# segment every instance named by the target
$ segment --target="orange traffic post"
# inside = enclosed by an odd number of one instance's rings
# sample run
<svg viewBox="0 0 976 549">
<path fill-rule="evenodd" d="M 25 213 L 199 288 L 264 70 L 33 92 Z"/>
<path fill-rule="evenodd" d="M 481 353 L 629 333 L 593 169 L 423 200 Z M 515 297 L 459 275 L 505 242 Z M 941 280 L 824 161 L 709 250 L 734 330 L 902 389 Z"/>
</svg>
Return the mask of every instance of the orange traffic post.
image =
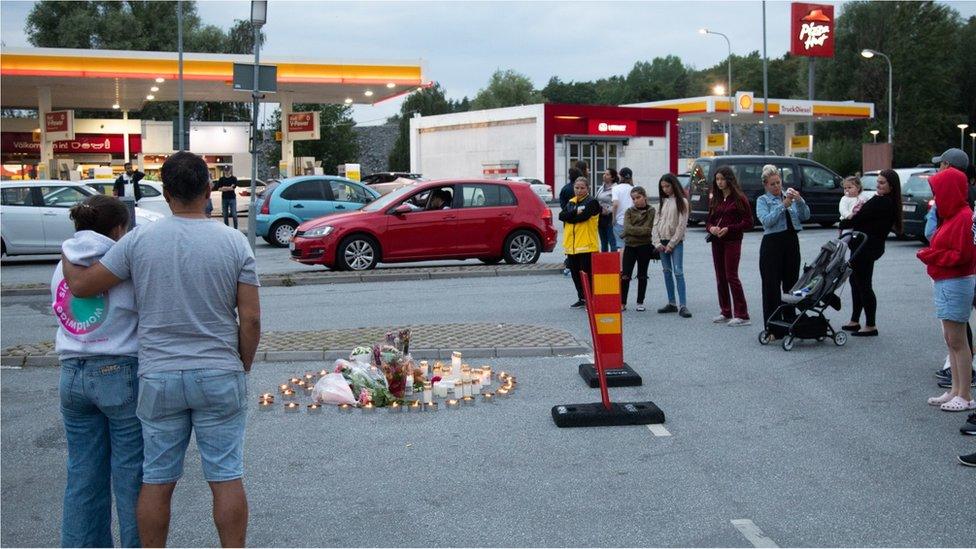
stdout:
<svg viewBox="0 0 976 549">
<path fill-rule="evenodd" d="M 620 257 L 618 252 L 592 253 L 592 296 L 588 290 L 586 296 L 593 343 L 595 362 L 602 364 L 605 371 L 608 387 L 642 386 L 642 377 L 624 361 L 622 336 L 623 328 L 620 286 Z M 592 389 L 600 385 L 596 364 L 586 363 L 579 365 L 579 374 Z"/>
</svg>

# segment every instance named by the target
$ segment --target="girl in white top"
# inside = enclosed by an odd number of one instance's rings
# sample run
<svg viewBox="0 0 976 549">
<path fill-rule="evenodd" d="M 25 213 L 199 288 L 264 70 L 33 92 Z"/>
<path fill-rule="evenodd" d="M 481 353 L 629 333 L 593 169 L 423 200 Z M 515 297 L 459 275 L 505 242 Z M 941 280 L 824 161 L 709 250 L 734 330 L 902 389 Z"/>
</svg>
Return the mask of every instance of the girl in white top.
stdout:
<svg viewBox="0 0 976 549">
<path fill-rule="evenodd" d="M 844 195 L 841 199 L 839 205 L 840 220 L 851 219 L 859 210 L 865 201 L 863 197 L 863 187 L 858 177 L 854 176 L 849 176 L 843 180 Z"/>
<path fill-rule="evenodd" d="M 668 172 L 659 179 L 659 214 L 655 219 L 652 231 L 652 244 L 660 254 L 669 304 L 659 309 L 657 313 L 677 313 L 685 319 L 692 316 L 687 307 L 685 283 L 683 273 L 683 243 L 690 209 L 682 187 L 676 177 Z M 675 294 L 677 289 L 677 301 Z"/>
</svg>

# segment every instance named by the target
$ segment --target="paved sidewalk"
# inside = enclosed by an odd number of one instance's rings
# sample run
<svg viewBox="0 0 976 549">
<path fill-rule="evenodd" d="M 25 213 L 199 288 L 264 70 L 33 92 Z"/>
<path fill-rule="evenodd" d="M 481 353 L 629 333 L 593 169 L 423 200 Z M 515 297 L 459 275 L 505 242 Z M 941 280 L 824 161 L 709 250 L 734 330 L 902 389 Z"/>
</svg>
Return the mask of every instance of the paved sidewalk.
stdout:
<svg viewBox="0 0 976 549">
<path fill-rule="evenodd" d="M 438 324 L 329 330 L 264 332 L 255 361 L 321 361 L 347 357 L 354 347 L 373 344 L 384 340 L 386 333 L 411 328 L 410 352 L 414 357 L 424 359 L 449 359 L 452 352 L 458 351 L 468 358 L 566 356 L 589 353 L 590 348 L 567 332 L 556 328 L 521 324 L 464 323 L 460 324 Z M 5 366 L 56 366 L 58 362 L 52 341 L 10 347 L 0 352 L 0 362 Z"/>
<path fill-rule="evenodd" d="M 466 278 L 549 275 L 562 273 L 563 267 L 562 263 L 538 263 L 529 265 L 468 265 L 425 267 L 387 267 L 364 272 L 322 271 L 263 274 L 259 276 L 263 287 L 268 287 L 355 283 Z M 0 286 L 0 295 L 5 296 L 42 295 L 50 293 L 49 283 L 29 283 L 27 284 L 7 284 Z"/>
</svg>

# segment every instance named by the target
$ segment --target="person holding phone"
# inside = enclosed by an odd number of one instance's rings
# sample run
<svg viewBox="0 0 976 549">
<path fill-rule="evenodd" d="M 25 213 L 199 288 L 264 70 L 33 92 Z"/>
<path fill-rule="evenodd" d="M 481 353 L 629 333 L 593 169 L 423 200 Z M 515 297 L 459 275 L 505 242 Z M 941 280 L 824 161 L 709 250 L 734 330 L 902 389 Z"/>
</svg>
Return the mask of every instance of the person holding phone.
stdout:
<svg viewBox="0 0 976 549">
<path fill-rule="evenodd" d="M 757 215 L 763 228 L 763 236 L 760 248 L 760 271 L 762 283 L 763 317 L 764 322 L 769 320 L 771 316 L 782 303 L 782 293 L 789 292 L 798 279 L 801 261 L 798 234 L 802 229 L 802 223 L 810 218 L 810 208 L 800 194 L 793 188 L 784 189 L 779 169 L 774 165 L 769 164 L 762 167 L 762 179 L 766 193 L 757 198 Z M 785 315 L 789 321 L 795 313 L 791 312 Z M 775 337 L 780 334 L 770 334 Z"/>
</svg>

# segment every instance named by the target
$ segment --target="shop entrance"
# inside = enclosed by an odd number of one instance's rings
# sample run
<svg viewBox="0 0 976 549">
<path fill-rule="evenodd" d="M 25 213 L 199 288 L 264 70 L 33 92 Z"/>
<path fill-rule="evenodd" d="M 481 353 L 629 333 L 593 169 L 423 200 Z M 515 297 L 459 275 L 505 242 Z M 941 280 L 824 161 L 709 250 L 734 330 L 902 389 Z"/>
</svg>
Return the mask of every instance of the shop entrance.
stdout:
<svg viewBox="0 0 976 549">
<path fill-rule="evenodd" d="M 590 168 L 590 178 L 591 192 L 595 193 L 598 186 L 602 184 L 602 174 L 607 169 L 618 169 L 618 158 L 621 146 L 620 142 L 568 140 L 568 159 L 567 172 L 579 160 L 585 161 Z"/>
</svg>

